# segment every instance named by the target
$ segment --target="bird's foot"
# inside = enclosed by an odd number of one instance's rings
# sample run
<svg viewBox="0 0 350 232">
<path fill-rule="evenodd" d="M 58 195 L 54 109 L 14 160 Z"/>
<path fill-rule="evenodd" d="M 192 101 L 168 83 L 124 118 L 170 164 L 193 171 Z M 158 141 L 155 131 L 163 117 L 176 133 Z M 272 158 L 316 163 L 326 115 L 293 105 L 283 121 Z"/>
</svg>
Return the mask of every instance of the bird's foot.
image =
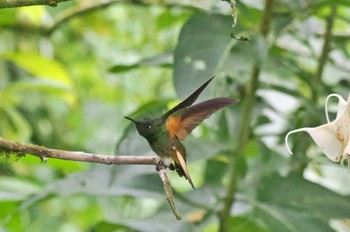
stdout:
<svg viewBox="0 0 350 232">
<path fill-rule="evenodd" d="M 174 163 L 167 164 L 169 163 L 167 162 L 162 161 L 164 160 L 159 160 L 159 161 L 156 165 L 156 170 L 159 171 L 162 169 L 164 169 L 168 168 L 173 171 L 174 169 L 175 171 L 175 167 Z"/>
<path fill-rule="evenodd" d="M 169 167 L 170 170 L 174 171 L 175 170 L 175 166 L 172 162 Z"/>
<path fill-rule="evenodd" d="M 166 166 L 165 166 L 163 161 L 159 161 L 156 165 L 156 170 L 159 171 L 162 169 L 166 169 Z"/>
</svg>

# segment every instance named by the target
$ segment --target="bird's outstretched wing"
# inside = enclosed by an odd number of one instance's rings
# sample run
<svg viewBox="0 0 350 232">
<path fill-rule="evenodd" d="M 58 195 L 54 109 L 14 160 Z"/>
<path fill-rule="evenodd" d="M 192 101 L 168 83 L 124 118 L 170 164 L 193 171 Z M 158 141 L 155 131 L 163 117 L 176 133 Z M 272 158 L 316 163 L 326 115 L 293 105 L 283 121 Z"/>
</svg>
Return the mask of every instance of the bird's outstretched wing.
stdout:
<svg viewBox="0 0 350 232">
<path fill-rule="evenodd" d="M 234 104 L 238 102 L 238 99 L 226 98 L 223 97 L 211 99 L 189 107 L 186 107 L 175 112 L 169 116 L 166 122 L 166 127 L 171 137 L 176 136 L 180 140 L 184 140 L 189 133 L 195 128 L 205 119 L 211 116 L 215 112 L 220 109 Z"/>
<path fill-rule="evenodd" d="M 214 76 L 211 78 L 203 84 L 197 89 L 189 96 L 184 100 L 167 112 L 162 116 L 162 119 L 165 120 L 172 114 L 177 111 L 185 107 L 187 107 L 193 104 L 201 93 L 207 86 L 212 80 L 215 76 Z"/>
</svg>

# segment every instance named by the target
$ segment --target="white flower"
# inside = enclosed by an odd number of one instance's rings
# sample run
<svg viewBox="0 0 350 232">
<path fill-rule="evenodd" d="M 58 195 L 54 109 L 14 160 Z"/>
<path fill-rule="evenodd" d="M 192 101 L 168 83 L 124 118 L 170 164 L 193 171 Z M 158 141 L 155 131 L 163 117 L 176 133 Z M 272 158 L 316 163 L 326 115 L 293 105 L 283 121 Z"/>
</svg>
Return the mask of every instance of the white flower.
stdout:
<svg viewBox="0 0 350 232">
<path fill-rule="evenodd" d="M 312 128 L 302 128 L 290 131 L 285 138 L 285 143 L 288 150 L 292 155 L 292 152 L 288 145 L 288 136 L 294 133 L 303 131 L 309 133 L 312 138 L 317 145 L 329 159 L 335 162 L 342 162 L 350 157 L 350 94 L 346 102 L 340 95 L 336 94 L 330 94 L 326 99 L 325 109 L 326 113 L 327 123 L 318 127 Z M 337 115 L 334 121 L 330 122 L 328 114 L 328 109 L 327 105 L 328 101 L 332 97 L 337 97 L 339 101 L 337 109 Z"/>
</svg>

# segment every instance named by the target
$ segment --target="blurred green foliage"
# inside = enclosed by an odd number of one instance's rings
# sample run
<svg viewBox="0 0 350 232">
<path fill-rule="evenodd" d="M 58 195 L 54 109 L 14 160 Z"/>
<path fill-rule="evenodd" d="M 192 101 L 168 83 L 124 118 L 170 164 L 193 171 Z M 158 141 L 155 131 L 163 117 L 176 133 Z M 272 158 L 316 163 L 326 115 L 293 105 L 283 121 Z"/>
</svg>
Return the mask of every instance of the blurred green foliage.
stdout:
<svg viewBox="0 0 350 232">
<path fill-rule="evenodd" d="M 313 82 L 323 44 L 327 21 L 333 0 L 305 1 L 275 1 L 271 27 L 267 38 L 258 34 L 263 12 L 263 1 L 237 1 L 238 24 L 232 29 L 232 9 L 227 1 L 194 1 L 191 5 L 182 1 L 166 2 L 137 2 L 71 1 L 59 4 L 56 8 L 39 6 L 0 10 L 0 132 L 0 136 L 11 140 L 61 149 L 120 155 L 151 155 L 150 147 L 123 116 L 160 115 L 214 74 L 218 76 L 199 99 L 223 96 L 245 99 L 245 89 L 255 63 L 260 69 L 258 88 L 249 134 L 249 140 L 242 160 L 236 167 L 242 176 L 237 184 L 236 197 L 229 223 L 230 231 L 350 231 L 349 181 L 347 168 L 327 160 L 306 134 L 291 136 L 291 144 L 296 155 L 289 157 L 283 143 L 286 131 L 305 126 L 317 126 L 326 122 L 323 110 L 324 98 L 333 91 L 346 98 L 349 93 L 350 47 L 350 13 L 347 1 L 339 1 L 332 31 L 330 51 L 319 84 Z M 230 180 L 227 175 L 238 139 L 237 131 L 242 108 L 241 104 L 221 111 L 201 125 L 185 142 L 187 148 L 189 169 L 198 190 L 193 191 L 186 181 L 173 173 L 168 173 L 174 188 L 175 200 L 184 219 L 177 222 L 165 199 L 162 184 L 153 166 L 108 166 L 50 159 L 44 164 L 30 155 L 18 160 L 13 157 L 0 156 L 0 231 L 201 231 L 210 232 L 218 230 L 218 212 L 222 207 L 225 188 Z M 238 37 L 242 36 L 250 41 L 240 41 L 231 37 L 232 32 Z M 316 90 L 319 98 L 312 98 Z"/>
</svg>

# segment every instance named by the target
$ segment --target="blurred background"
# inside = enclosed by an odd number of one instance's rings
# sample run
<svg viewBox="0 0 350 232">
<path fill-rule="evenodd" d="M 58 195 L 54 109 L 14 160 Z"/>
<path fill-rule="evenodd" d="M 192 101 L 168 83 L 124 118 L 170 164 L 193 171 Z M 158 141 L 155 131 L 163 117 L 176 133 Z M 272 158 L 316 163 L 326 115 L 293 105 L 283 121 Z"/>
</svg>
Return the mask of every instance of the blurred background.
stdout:
<svg viewBox="0 0 350 232">
<path fill-rule="evenodd" d="M 231 2 L 218 0 L 172 1 L 96 1 L 84 0 L 61 2 L 56 7 L 36 6 L 0 9 L 0 136 L 10 140 L 66 150 L 115 155 L 153 155 L 147 143 L 123 116 L 141 117 L 161 115 L 215 74 L 215 78 L 198 100 L 221 96 L 239 98 L 241 103 L 220 111 L 202 124 L 185 140 L 188 156 L 188 167 L 197 190 L 193 191 L 186 180 L 168 172 L 174 191 L 175 201 L 182 216 L 181 222 L 176 220 L 165 198 L 162 183 L 154 166 L 114 166 L 50 159 L 45 163 L 30 155 L 17 159 L 14 155 L 2 154 L 0 158 L 0 231 L 219 231 L 350 231 L 350 179 L 346 161 L 344 166 L 328 160 L 307 133 L 293 134 L 289 141 L 295 155 L 290 156 L 284 144 L 284 137 L 288 131 L 302 127 L 315 127 L 326 123 L 324 104 L 327 94 L 337 93 L 347 100 L 350 84 L 350 2 L 327 0 L 244 0 Z M 330 119 L 335 119 L 337 102 L 330 100 Z"/>
</svg>

